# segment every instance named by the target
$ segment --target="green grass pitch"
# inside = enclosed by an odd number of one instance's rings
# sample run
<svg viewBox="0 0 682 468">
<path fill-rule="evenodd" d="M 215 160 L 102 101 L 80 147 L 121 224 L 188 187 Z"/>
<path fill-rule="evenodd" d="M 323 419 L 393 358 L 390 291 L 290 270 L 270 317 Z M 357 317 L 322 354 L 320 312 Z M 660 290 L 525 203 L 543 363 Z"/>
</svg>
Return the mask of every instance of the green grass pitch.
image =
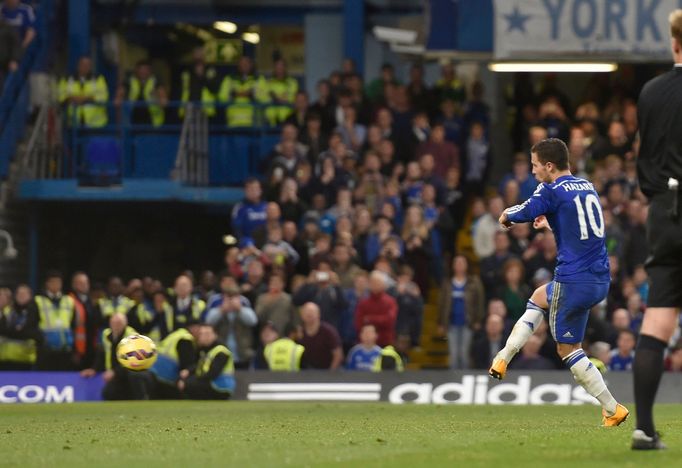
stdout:
<svg viewBox="0 0 682 468">
<path fill-rule="evenodd" d="M 49 466 L 88 467 L 112 466 L 123 467 L 190 467 L 359 466 L 413 467 L 420 466 L 536 466 L 600 466 L 676 466 L 682 459 L 682 405 L 657 406 L 656 415 L 665 440 L 671 448 L 664 452 L 634 453 L 628 448 L 634 417 L 618 428 L 600 428 L 600 408 L 593 406 L 433 406 L 370 404 L 228 402 L 125 402 L 119 403 L 52 405 L 16 405 L 0 407 L 0 466 L 35 467 Z"/>
</svg>

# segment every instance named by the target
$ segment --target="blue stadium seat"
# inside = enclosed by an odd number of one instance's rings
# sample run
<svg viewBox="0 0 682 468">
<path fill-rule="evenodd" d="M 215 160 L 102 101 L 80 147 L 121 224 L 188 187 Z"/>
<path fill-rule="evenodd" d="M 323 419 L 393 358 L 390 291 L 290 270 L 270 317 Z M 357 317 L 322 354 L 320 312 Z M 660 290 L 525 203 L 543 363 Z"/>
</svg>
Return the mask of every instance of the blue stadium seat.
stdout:
<svg viewBox="0 0 682 468">
<path fill-rule="evenodd" d="M 84 166 L 79 180 L 82 185 L 92 185 L 103 186 L 117 184 L 121 184 L 122 172 L 122 154 L 117 139 L 106 137 L 94 137 L 89 139 L 86 146 Z"/>
</svg>

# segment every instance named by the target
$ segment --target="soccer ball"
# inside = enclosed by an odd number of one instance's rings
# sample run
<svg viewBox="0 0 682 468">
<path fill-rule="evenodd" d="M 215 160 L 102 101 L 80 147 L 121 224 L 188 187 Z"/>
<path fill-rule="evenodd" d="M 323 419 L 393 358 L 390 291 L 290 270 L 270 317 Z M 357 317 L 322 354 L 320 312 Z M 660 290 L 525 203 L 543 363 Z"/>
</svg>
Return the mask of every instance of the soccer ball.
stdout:
<svg viewBox="0 0 682 468">
<path fill-rule="evenodd" d="M 157 353 L 156 346 L 153 340 L 143 335 L 130 335 L 119 342 L 116 351 L 117 360 L 122 366 L 130 370 L 139 371 L 148 369 L 153 365 L 157 358 Z"/>
</svg>

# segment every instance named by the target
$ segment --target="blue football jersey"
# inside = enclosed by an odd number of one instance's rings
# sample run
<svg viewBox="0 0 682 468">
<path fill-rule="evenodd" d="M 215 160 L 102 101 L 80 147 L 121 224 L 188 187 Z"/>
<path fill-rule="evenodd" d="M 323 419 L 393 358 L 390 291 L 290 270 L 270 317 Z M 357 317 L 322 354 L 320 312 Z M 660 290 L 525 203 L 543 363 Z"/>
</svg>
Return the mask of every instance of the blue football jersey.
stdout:
<svg viewBox="0 0 682 468">
<path fill-rule="evenodd" d="M 555 280 L 561 282 L 587 282 L 606 283 L 610 282 L 608 254 L 605 243 L 605 225 L 599 197 L 591 183 L 583 179 L 568 175 L 560 177 L 551 184 L 543 183 L 538 186 L 532 197 L 522 204 L 507 209 L 508 219 L 514 223 L 532 222 L 538 216 L 545 215 L 554 234 L 558 250 Z"/>
</svg>

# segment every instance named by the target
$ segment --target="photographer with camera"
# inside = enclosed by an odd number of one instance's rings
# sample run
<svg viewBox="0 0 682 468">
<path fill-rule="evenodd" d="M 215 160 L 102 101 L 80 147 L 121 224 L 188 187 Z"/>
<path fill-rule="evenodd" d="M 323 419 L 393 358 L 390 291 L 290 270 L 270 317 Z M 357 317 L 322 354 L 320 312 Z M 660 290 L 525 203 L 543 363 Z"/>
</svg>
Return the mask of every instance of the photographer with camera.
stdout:
<svg viewBox="0 0 682 468">
<path fill-rule="evenodd" d="M 343 311 L 347 308 L 347 304 L 344 293 L 340 286 L 338 275 L 332 271 L 329 262 L 324 260 L 319 262 L 317 269 L 313 270 L 308 277 L 307 283 L 302 286 L 293 296 L 294 305 L 301 306 L 307 302 L 311 302 L 317 305 L 320 310 L 321 320 L 331 325 L 338 331 L 340 328 Z"/>
</svg>

